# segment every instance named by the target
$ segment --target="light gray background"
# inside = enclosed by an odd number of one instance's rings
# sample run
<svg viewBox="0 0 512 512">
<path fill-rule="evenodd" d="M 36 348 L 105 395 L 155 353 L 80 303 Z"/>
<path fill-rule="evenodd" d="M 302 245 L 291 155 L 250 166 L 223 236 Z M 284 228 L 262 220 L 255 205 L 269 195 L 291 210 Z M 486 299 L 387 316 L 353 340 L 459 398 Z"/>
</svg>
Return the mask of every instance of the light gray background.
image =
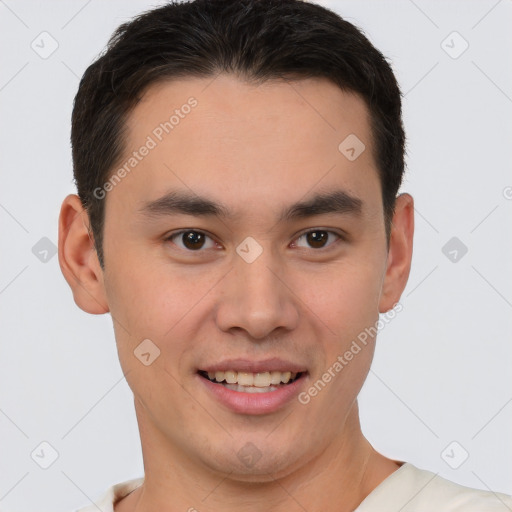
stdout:
<svg viewBox="0 0 512 512">
<path fill-rule="evenodd" d="M 512 146 L 512 1 L 322 1 L 360 27 L 391 61 L 404 93 L 404 117 L 408 139 L 408 169 L 402 190 L 411 193 L 416 199 L 416 227 L 414 257 L 410 280 L 402 298 L 403 310 L 381 333 L 373 367 L 360 399 L 363 430 L 375 447 L 389 457 L 408 461 L 460 483 L 474 487 L 512 493 L 512 387 L 510 382 L 512 317 L 512 175 L 510 170 Z M 67 511 L 91 503 L 112 484 L 144 474 L 131 392 L 119 367 L 110 316 L 89 316 L 77 308 L 54 255 L 43 263 L 31 250 L 44 236 L 56 245 L 58 211 L 64 195 L 74 192 L 69 141 L 71 107 L 81 74 L 102 49 L 114 28 L 134 15 L 161 3 L 141 1 L 28 1 L 0 0 L 0 142 L 1 187 L 0 192 L 1 249 L 0 298 L 2 339 L 0 363 L 0 511 Z M 48 469 L 42 469 L 30 456 L 46 440 L 60 455 Z M 467 246 L 469 252 L 454 262 L 443 254 L 442 247 L 454 236 Z M 31 48 L 32 41 L 48 50 L 51 42 L 40 33 L 47 30 L 60 46 L 45 60 Z M 466 450 L 470 457 L 456 470 L 449 466 L 461 461 Z M 465 43 L 454 30 L 470 45 L 467 50 L 455 59 Z M 44 456 L 49 463 L 52 452 L 43 446 Z"/>
</svg>

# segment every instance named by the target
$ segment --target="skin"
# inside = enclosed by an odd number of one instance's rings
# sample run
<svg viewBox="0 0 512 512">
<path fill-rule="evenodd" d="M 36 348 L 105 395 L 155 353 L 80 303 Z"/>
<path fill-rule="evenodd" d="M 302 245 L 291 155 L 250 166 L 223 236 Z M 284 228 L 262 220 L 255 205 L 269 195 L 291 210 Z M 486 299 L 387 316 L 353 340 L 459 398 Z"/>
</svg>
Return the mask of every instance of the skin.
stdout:
<svg viewBox="0 0 512 512">
<path fill-rule="evenodd" d="M 374 338 L 305 406 L 295 399 L 273 413 L 254 415 L 234 413 L 212 398 L 197 375 L 197 369 L 223 359 L 239 357 L 258 360 L 276 356 L 305 365 L 308 372 L 302 389 L 308 389 L 350 346 L 352 341 L 398 301 L 409 277 L 414 227 L 413 198 L 407 193 L 397 197 L 389 250 L 386 243 L 380 183 L 374 159 L 366 103 L 356 95 L 344 92 L 326 80 L 274 81 L 255 86 L 227 74 L 214 79 L 190 78 L 151 86 L 128 118 L 127 155 L 142 145 L 150 133 L 193 95 L 199 103 L 107 196 L 104 238 L 105 272 L 101 269 L 88 231 L 89 221 L 76 194 L 67 196 L 62 204 L 59 227 L 59 262 L 79 307 L 88 313 L 112 315 L 120 363 L 134 395 L 145 469 L 145 483 L 115 505 L 116 512 L 180 511 L 193 507 L 201 511 L 351 511 L 401 464 L 378 453 L 362 435 L 356 399 L 370 368 L 375 342 Z M 184 190 L 222 202 L 237 215 L 231 220 L 176 214 L 149 220 L 137 212 L 145 202 L 159 197 L 171 189 Z M 361 216 L 329 213 L 278 224 L 277 217 L 282 208 L 319 192 L 342 188 L 363 201 Z M 165 242 L 170 234 L 186 227 L 204 231 L 211 237 L 199 253 L 185 247 L 180 236 Z M 349 161 L 337 148 L 350 133 L 355 133 L 367 148 L 355 161 Z M 159 347 L 161 356 L 145 367 L 132 351 L 147 337 Z M 248 264 L 234 250 L 249 235 L 264 249 L 255 262 Z M 318 227 L 333 232 L 323 249 L 311 245 L 303 234 Z M 262 457 L 249 468 L 236 454 L 248 441 L 255 445 Z"/>
</svg>

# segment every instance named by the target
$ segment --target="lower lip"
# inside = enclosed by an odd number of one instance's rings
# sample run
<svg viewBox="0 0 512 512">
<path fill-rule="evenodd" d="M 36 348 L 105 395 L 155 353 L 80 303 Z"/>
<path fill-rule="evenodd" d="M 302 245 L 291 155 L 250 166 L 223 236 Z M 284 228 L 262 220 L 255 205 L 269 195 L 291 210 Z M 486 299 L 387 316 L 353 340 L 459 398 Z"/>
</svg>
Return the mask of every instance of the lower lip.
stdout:
<svg viewBox="0 0 512 512">
<path fill-rule="evenodd" d="M 240 414 L 260 415 L 275 412 L 293 399 L 298 394 L 304 383 L 306 374 L 302 373 L 300 377 L 290 384 L 281 385 L 274 391 L 259 393 L 253 393 L 239 392 L 227 388 L 221 384 L 215 383 L 197 374 L 197 376 L 207 389 L 218 401 L 231 410 Z"/>
</svg>

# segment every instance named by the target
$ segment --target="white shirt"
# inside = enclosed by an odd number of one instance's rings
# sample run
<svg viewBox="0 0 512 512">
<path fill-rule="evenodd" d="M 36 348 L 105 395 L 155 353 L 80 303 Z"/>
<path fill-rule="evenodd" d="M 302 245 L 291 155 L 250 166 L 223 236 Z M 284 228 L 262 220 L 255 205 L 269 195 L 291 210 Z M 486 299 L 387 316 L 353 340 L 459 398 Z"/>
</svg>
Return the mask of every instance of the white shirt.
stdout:
<svg viewBox="0 0 512 512">
<path fill-rule="evenodd" d="M 409 463 L 404 463 L 401 467 L 390 475 L 373 490 L 353 512 L 508 512 L 512 511 L 512 497 L 501 493 L 497 493 L 469 488 L 452 482 L 441 477 L 432 472 L 420 469 Z M 95 505 L 91 505 L 74 512 L 114 512 L 114 504 L 134 490 L 143 483 L 144 478 L 136 478 L 111 486 Z"/>
</svg>

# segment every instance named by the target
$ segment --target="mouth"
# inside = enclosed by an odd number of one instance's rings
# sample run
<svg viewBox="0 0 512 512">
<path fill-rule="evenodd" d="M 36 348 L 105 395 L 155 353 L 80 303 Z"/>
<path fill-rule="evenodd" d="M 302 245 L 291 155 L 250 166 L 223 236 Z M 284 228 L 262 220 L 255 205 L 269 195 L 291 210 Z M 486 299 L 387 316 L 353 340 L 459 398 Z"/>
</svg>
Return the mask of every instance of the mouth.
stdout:
<svg viewBox="0 0 512 512">
<path fill-rule="evenodd" d="M 302 377 L 307 372 L 277 371 L 256 372 L 258 373 L 234 370 L 220 371 L 214 371 L 198 370 L 200 376 L 215 384 L 220 385 L 232 391 L 244 393 L 265 393 L 274 392 L 285 386 L 289 386 Z"/>
<path fill-rule="evenodd" d="M 235 359 L 196 370 L 197 378 L 207 396 L 222 407 L 238 414 L 247 415 L 264 415 L 276 412 L 288 406 L 292 406 L 301 390 L 306 387 L 309 373 L 304 367 L 281 359 L 274 358 L 263 361 L 252 361 L 245 359 Z"/>
</svg>

